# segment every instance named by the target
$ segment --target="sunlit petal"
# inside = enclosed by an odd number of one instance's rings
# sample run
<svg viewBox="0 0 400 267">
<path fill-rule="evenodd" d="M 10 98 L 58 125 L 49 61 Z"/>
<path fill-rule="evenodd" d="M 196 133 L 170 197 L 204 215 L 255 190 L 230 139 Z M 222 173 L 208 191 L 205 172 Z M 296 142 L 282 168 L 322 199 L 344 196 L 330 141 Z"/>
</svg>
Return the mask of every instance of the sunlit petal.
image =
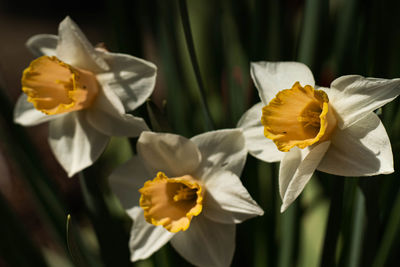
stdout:
<svg viewBox="0 0 400 267">
<path fill-rule="evenodd" d="M 219 173 L 215 173 L 212 178 L 207 180 L 205 186 L 207 189 L 207 193 L 204 206 L 206 207 L 203 212 L 205 216 L 214 221 L 222 223 L 240 223 L 250 218 L 257 216 L 262 216 L 264 212 L 252 198 L 241 182 L 238 176 L 230 172 L 220 171 Z"/>
<path fill-rule="evenodd" d="M 331 141 L 331 145 L 320 164 L 318 170 L 336 175 L 347 176 L 367 176 L 392 173 L 394 171 L 393 166 L 393 156 L 389 138 L 382 123 L 376 114 L 370 112 L 368 115 L 345 129 L 336 132 Z"/>
<path fill-rule="evenodd" d="M 355 123 L 369 114 L 369 113 L 391 101 L 400 94 L 400 79 L 394 79 L 390 80 L 386 79 L 368 78 L 356 75 L 349 75 L 347 76 L 343 76 L 333 81 L 329 93 L 330 100 L 338 116 L 338 126 L 343 129 Z"/>
<path fill-rule="evenodd" d="M 241 118 L 238 123 L 237 127 L 242 129 L 248 151 L 251 155 L 263 161 L 268 162 L 274 162 L 279 161 L 284 157 L 284 153 L 278 150 L 275 144 L 272 140 L 265 138 L 264 133 L 264 127 L 261 123 L 262 110 L 263 104 L 260 102 L 255 105 L 248 110 Z"/>
<path fill-rule="evenodd" d="M 201 153 L 195 144 L 190 140 L 178 135 L 170 134 L 162 134 L 150 132 L 143 132 L 139 138 L 137 145 L 138 154 L 142 157 L 152 176 L 151 178 L 155 177 L 158 171 L 164 172 L 167 176 L 172 177 L 180 176 L 193 173 L 197 168 L 201 161 Z"/>
<path fill-rule="evenodd" d="M 150 96 L 153 91 L 155 85 L 157 68 L 154 64 L 148 61 L 135 57 L 129 55 L 106 52 L 102 52 L 102 56 L 110 67 L 110 70 L 106 72 L 98 74 L 97 77 L 102 86 L 108 90 L 113 91 L 118 97 L 122 103 L 126 111 L 130 111 L 135 109 L 144 103 Z"/>
<path fill-rule="evenodd" d="M 282 200 L 281 212 L 284 212 L 287 208 L 301 193 L 324 156 L 330 145 L 330 141 L 328 141 L 306 149 L 300 149 L 296 147 L 286 154 L 282 161 L 280 166 L 279 183 L 280 192 Z"/>
<path fill-rule="evenodd" d="M 309 85 L 314 87 L 315 83 L 313 75 L 309 68 L 304 64 L 297 62 L 268 62 L 263 61 L 259 62 L 251 62 L 251 76 L 258 91 L 260 98 L 265 106 L 276 96 L 279 91 L 286 89 L 290 89 L 297 80 L 301 86 Z"/>
<path fill-rule="evenodd" d="M 69 17 L 67 17 L 59 24 L 58 34 L 58 38 L 59 38 L 57 47 L 56 52 L 58 58 L 66 63 L 76 67 L 92 71 L 93 72 L 100 72 L 104 71 L 109 70 L 109 66 L 106 62 L 93 47 L 79 28 L 73 20 Z"/>
<path fill-rule="evenodd" d="M 129 247 L 131 252 L 131 261 L 136 261 L 142 259 L 146 259 L 163 246 L 174 236 L 174 233 L 169 232 L 161 226 L 155 226 L 146 222 L 143 215 L 143 211 L 140 207 L 135 207 L 127 211 L 129 215 L 133 220 L 134 222 L 132 226 L 131 235 L 129 243 Z"/>
<path fill-rule="evenodd" d="M 235 224 L 221 224 L 210 220 L 205 217 L 195 217 L 191 227 L 185 232 L 178 232 L 171 240 L 171 244 L 181 256 L 194 265 L 203 267 L 210 266 L 224 267 L 229 266 L 232 260 L 235 247 L 235 231 L 236 227 Z"/>
<path fill-rule="evenodd" d="M 95 130 L 85 119 L 83 114 L 79 112 L 73 112 L 54 120 L 52 120 L 49 125 L 49 143 L 56 158 L 68 174 L 69 178 L 78 172 L 89 166 L 98 159 L 108 143 L 109 137 Z"/>
<path fill-rule="evenodd" d="M 14 109 L 14 120 L 15 122 L 24 126 L 33 126 L 46 122 L 50 121 L 65 115 L 66 114 L 51 115 L 47 115 L 42 112 L 38 111 L 33 105 L 33 104 L 27 101 L 27 96 L 26 94 L 22 94 L 18 99 L 16 105 Z"/>
<path fill-rule="evenodd" d="M 49 34 L 40 34 L 38 35 L 33 36 L 26 41 L 26 45 L 35 56 L 38 57 L 45 55 L 50 56 L 56 56 L 56 49 L 58 41 L 58 36 Z"/>
<path fill-rule="evenodd" d="M 132 208 L 134 206 L 138 206 L 139 204 L 140 195 L 139 190 L 144 184 L 151 176 L 148 172 L 144 165 L 144 163 L 141 158 L 137 156 L 133 156 L 132 158 L 123 164 L 117 167 L 109 177 L 109 183 L 111 188 L 122 204 L 123 208 L 128 209 Z"/>
</svg>

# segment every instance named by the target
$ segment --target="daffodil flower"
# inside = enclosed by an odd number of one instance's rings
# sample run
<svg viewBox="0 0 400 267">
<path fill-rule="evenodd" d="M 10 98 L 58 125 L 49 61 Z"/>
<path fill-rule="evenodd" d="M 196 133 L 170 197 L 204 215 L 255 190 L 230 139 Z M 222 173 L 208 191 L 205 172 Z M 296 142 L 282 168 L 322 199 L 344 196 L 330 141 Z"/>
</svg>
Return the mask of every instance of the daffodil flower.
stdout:
<svg viewBox="0 0 400 267">
<path fill-rule="evenodd" d="M 330 88 L 316 87 L 311 71 L 303 64 L 295 62 L 258 62 L 251 64 L 251 75 L 258 91 L 261 101 L 246 112 L 238 123 L 238 127 L 243 129 L 249 153 L 261 160 L 268 162 L 281 161 L 279 175 L 279 187 L 282 200 L 281 213 L 285 210 L 300 194 L 316 169 L 323 172 L 343 176 L 369 176 L 381 174 L 388 174 L 393 172 L 393 157 L 390 142 L 384 127 L 379 118 L 373 111 L 396 98 L 400 92 L 400 79 L 389 80 L 385 79 L 367 78 L 356 75 L 341 76 L 332 82 Z"/>
<path fill-rule="evenodd" d="M 179 254 L 188 261 L 197 266 L 229 266 L 233 256 L 235 245 L 235 225 L 249 218 L 263 214 L 263 210 L 256 204 L 242 184 L 239 178 L 245 163 L 247 152 L 241 129 L 208 132 L 189 139 L 176 135 L 147 132 L 142 133 L 137 143 L 137 155 L 114 171 L 110 178 L 110 185 L 133 220 L 130 243 L 131 260 L 135 261 L 147 258 L 169 241 Z"/>
<path fill-rule="evenodd" d="M 59 25 L 58 36 L 46 34 L 42 34 L 31 37 L 27 43 L 28 48 L 39 58 L 32 61 L 29 67 L 24 70 L 22 80 L 22 89 L 24 93 L 19 98 L 14 109 L 14 119 L 16 123 L 26 126 L 32 126 L 45 122 L 49 122 L 49 142 L 54 155 L 70 176 L 89 166 L 98 158 L 105 148 L 111 136 L 124 136 L 135 137 L 148 128 L 143 119 L 125 113 L 137 108 L 149 97 L 154 88 L 156 73 L 156 68 L 152 63 L 129 55 L 112 53 L 108 52 L 103 49 L 95 49 L 78 27 L 70 18 L 66 17 Z"/>
</svg>

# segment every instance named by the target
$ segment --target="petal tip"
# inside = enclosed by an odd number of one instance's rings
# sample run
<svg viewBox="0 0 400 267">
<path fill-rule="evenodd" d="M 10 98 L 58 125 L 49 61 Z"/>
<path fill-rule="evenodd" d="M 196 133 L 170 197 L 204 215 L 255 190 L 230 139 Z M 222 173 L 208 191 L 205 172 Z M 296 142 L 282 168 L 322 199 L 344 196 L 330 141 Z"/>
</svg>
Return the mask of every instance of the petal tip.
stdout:
<svg viewBox="0 0 400 267">
<path fill-rule="evenodd" d="M 259 206 L 256 214 L 259 216 L 263 216 L 264 214 L 264 210 L 260 207 Z"/>
<path fill-rule="evenodd" d="M 393 167 L 392 168 L 385 170 L 380 174 L 385 174 L 386 175 L 394 173 L 394 171 L 395 171 Z"/>
<path fill-rule="evenodd" d="M 71 17 L 67 15 L 60 23 L 60 27 L 62 25 L 64 26 L 68 24 L 74 23 L 74 22 L 71 18 Z"/>
<path fill-rule="evenodd" d="M 280 213 L 284 213 L 288 207 L 288 205 L 286 204 L 282 204 L 280 209 Z"/>
</svg>

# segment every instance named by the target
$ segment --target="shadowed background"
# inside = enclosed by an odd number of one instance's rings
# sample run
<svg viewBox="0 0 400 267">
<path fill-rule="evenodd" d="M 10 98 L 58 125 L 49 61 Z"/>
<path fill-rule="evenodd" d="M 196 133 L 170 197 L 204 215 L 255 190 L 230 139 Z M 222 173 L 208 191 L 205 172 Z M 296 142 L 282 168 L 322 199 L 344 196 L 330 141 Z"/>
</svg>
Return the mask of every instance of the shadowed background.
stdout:
<svg viewBox="0 0 400 267">
<path fill-rule="evenodd" d="M 318 85 L 328 86 L 333 79 L 343 74 L 355 74 L 384 78 L 400 77 L 400 23 L 398 19 L 399 1 L 323 0 L 251 0 L 206 0 L 200 1 L 190 0 L 187 4 L 196 53 L 211 115 L 217 128 L 234 128 L 242 113 L 259 100 L 249 74 L 250 61 L 300 61 L 311 67 Z M 280 201 L 277 182 L 278 165 L 262 163 L 249 156 L 241 180 L 266 212 L 263 217 L 251 220 L 238 226 L 237 243 L 233 266 L 396 266 L 400 244 L 399 222 L 400 206 L 398 174 L 360 179 L 339 177 L 317 173 L 300 198 L 283 214 L 279 213 Z M 178 1 L 132 1 L 124 0 L 80 1 L 74 0 L 59 4 L 52 1 L 0 1 L 0 85 L 9 104 L 14 104 L 21 91 L 20 81 L 22 70 L 28 66 L 33 57 L 25 46 L 26 40 L 33 35 L 42 33 L 57 34 L 58 23 L 68 15 L 78 24 L 93 45 L 103 42 L 110 51 L 130 54 L 154 62 L 158 68 L 157 84 L 151 101 L 135 112 L 159 131 L 169 131 L 189 137 L 207 130 L 207 124 L 203 116 L 198 87 L 185 41 Z M 65 235 L 66 214 L 71 214 L 75 229 L 73 234 L 80 235 L 89 256 L 83 257 L 96 266 L 101 260 L 106 266 L 121 257 L 123 262 L 128 252 L 118 252 L 114 249 L 107 250 L 107 242 L 115 244 L 114 229 L 124 229 L 120 234 L 122 242 L 126 242 L 130 223 L 108 189 L 106 178 L 115 166 L 125 161 L 132 153 L 129 140 L 114 137 L 101 160 L 87 171 L 99 185 L 96 197 L 105 213 L 98 217 L 91 215 L 85 201 L 85 190 L 77 177 L 69 179 L 54 158 L 47 143 L 47 124 L 26 128 L 10 126 L 9 109 L 3 112 L 0 123 L 5 135 L 19 131 L 23 131 L 20 146 L 25 150 L 25 141 L 32 144 L 32 154 L 27 148 L 25 158 L 11 153 L 16 146 L 9 138 L 0 138 L 0 191 L 19 222 L 36 247 L 41 249 L 52 266 L 75 266 L 65 247 Z M 395 100 L 382 110 L 381 118 L 390 136 L 395 157 L 395 171 L 398 167 L 400 124 L 399 100 Z M 53 202 L 41 189 L 41 174 L 29 181 L 30 167 L 24 168 L 25 164 L 41 165 L 48 178 L 45 183 L 63 203 L 57 208 L 62 214 L 56 216 L 46 205 Z M 134 264 L 140 266 L 166 266 L 189 265 L 167 246 L 150 259 Z M 12 262 L 11 250 L 23 244 L 17 237 L 14 245 L 2 244 L 0 266 Z M 95 235 L 97 229 L 105 229 L 104 238 Z M 12 230 L 5 220 L 1 226 L 6 231 Z M 80 253 L 85 250 L 78 243 Z"/>
</svg>

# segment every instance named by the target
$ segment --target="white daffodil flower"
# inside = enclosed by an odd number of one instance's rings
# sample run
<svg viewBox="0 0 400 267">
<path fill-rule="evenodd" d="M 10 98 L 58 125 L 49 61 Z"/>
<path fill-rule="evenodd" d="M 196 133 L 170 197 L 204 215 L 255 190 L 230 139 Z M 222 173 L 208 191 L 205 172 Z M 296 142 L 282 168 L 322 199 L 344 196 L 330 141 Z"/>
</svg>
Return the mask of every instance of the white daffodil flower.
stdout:
<svg viewBox="0 0 400 267">
<path fill-rule="evenodd" d="M 31 62 L 30 66 L 24 70 L 22 80 L 22 89 L 24 93 L 19 98 L 14 109 L 14 122 L 26 126 L 32 126 L 45 122 L 49 122 L 49 142 L 53 153 L 70 177 L 76 173 L 89 166 L 98 158 L 105 148 L 111 136 L 124 136 L 135 137 L 148 128 L 144 120 L 126 113 L 135 109 L 142 104 L 151 94 L 154 88 L 156 75 L 156 69 L 155 65 L 147 61 L 128 55 L 107 52 L 103 49 L 95 49 L 78 27 L 70 18 L 66 17 L 59 25 L 58 36 L 46 34 L 35 35 L 28 40 L 27 46 L 38 58 Z"/>
<path fill-rule="evenodd" d="M 389 80 L 385 79 L 367 78 L 356 75 L 343 76 L 333 81 L 329 89 L 315 86 L 314 78 L 308 67 L 303 64 L 295 62 L 258 62 L 251 64 L 251 75 L 261 98 L 261 102 L 255 105 L 244 114 L 238 123 L 238 127 L 243 129 L 249 153 L 261 160 L 268 162 L 280 161 L 279 184 L 280 193 L 283 203 L 281 207 L 281 213 L 298 197 L 316 169 L 327 173 L 344 176 L 369 176 L 381 174 L 388 174 L 393 172 L 393 157 L 389 138 L 381 121 L 373 111 L 396 98 L 400 92 L 400 79 Z"/>
<path fill-rule="evenodd" d="M 263 215 L 263 211 L 251 197 L 242 184 L 239 178 L 245 163 L 247 151 L 242 131 L 237 129 L 208 132 L 189 139 L 177 135 L 146 132 L 141 134 L 137 143 L 137 155 L 114 171 L 110 178 L 110 185 L 133 220 L 130 243 L 131 260 L 135 261 L 147 258 L 169 241 L 179 254 L 188 261 L 197 266 L 229 266 L 232 260 L 235 246 L 235 224 L 258 215 Z"/>
</svg>

